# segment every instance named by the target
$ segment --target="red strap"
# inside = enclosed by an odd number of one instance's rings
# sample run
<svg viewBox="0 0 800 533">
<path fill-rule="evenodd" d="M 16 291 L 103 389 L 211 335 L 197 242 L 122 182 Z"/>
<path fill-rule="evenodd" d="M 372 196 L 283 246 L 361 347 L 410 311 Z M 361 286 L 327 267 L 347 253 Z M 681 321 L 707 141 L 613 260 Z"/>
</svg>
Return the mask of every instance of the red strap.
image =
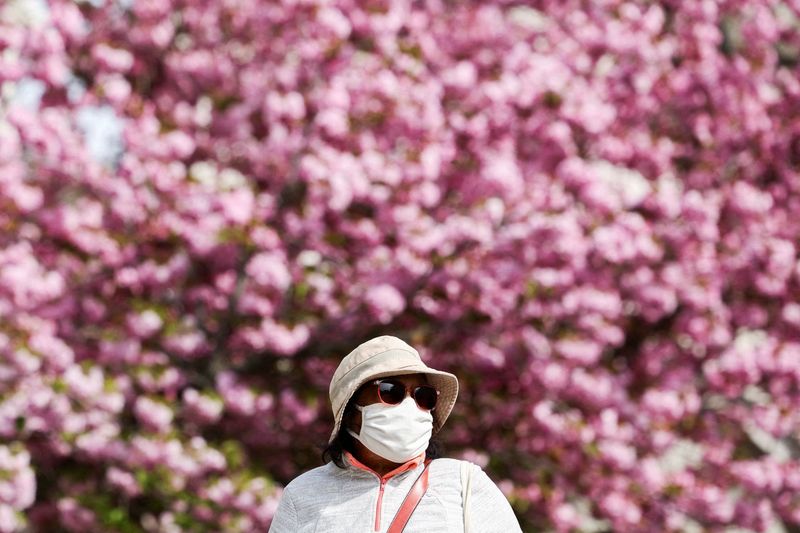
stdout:
<svg viewBox="0 0 800 533">
<path fill-rule="evenodd" d="M 431 461 L 430 459 L 425 461 L 425 466 L 422 473 L 415 482 L 403 502 L 389 527 L 386 533 L 401 533 L 403 530 L 422 497 L 427 490 L 429 485 L 428 476 L 429 472 L 428 467 Z"/>
</svg>

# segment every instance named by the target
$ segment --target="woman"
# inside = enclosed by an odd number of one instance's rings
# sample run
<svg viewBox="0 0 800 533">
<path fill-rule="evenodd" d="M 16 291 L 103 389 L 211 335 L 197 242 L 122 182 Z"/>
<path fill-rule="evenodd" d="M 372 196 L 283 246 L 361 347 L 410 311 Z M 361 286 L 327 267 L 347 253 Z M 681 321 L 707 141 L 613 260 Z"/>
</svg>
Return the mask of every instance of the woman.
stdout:
<svg viewBox="0 0 800 533">
<path fill-rule="evenodd" d="M 361 344 L 341 361 L 332 379 L 329 390 L 335 423 L 324 457 L 331 458 L 330 462 L 301 475 L 287 485 L 271 526 L 270 533 L 310 532 L 345 533 L 373 531 L 432 532 L 512 533 L 521 530 L 508 502 L 498 488 L 478 466 L 461 461 L 438 457 L 436 446 L 429 441 L 432 435 L 440 430 L 452 409 L 458 393 L 458 381 L 454 375 L 426 367 L 415 349 L 396 337 L 381 336 Z"/>
</svg>

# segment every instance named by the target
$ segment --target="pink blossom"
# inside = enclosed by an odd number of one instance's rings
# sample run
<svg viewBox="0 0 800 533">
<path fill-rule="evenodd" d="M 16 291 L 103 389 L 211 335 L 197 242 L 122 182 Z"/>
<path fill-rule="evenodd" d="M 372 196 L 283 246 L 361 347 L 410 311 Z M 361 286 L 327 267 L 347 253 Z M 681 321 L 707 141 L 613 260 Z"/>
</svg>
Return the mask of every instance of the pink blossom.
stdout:
<svg viewBox="0 0 800 533">
<path fill-rule="evenodd" d="M 694 528 L 793 529 L 800 519 L 792 498 L 800 484 L 789 441 L 799 425 L 797 327 L 800 323 L 798 156 L 797 6 L 755 2 L 536 2 L 385 2 L 186 2 L 146 0 L 131 2 L 6 2 L 0 13 L 0 76 L 4 103 L 0 133 L 0 429 L 10 459 L 0 463 L 0 529 L 95 531 L 128 508 L 95 506 L 137 496 L 136 520 L 145 530 L 267 531 L 286 482 L 308 467 L 323 430 L 328 380 L 348 345 L 381 325 L 408 339 L 432 366 L 456 373 L 463 389 L 444 437 L 453 455 L 490 454 L 485 470 L 500 480 L 525 531 L 603 527 L 616 531 L 680 531 Z M 54 482 L 44 491 L 31 490 L 37 477 Z"/>
<path fill-rule="evenodd" d="M 106 473 L 106 478 L 109 484 L 120 490 L 129 497 L 135 497 L 141 493 L 141 488 L 132 474 L 115 467 L 110 467 Z"/>
<path fill-rule="evenodd" d="M 132 68 L 134 61 L 134 57 L 129 51 L 118 48 L 114 48 L 103 43 L 95 45 L 92 49 L 92 57 L 98 64 L 101 69 L 105 69 L 113 71 L 126 72 Z"/>
<path fill-rule="evenodd" d="M 212 423 L 218 421 L 223 411 L 223 404 L 222 402 L 201 394 L 196 389 L 187 389 L 183 394 L 183 400 L 186 407 L 191 415 L 203 423 Z"/>
<path fill-rule="evenodd" d="M 555 342 L 555 351 L 565 358 L 580 364 L 589 365 L 595 363 L 601 355 L 602 349 L 597 343 L 589 340 L 569 339 L 566 339 Z"/>
<path fill-rule="evenodd" d="M 128 324 L 134 334 L 140 337 L 146 337 L 150 336 L 159 330 L 163 324 L 163 322 L 159 315 L 154 310 L 146 310 L 136 315 L 130 315 L 128 318 Z"/>
<path fill-rule="evenodd" d="M 145 397 L 141 397 L 136 400 L 134 407 L 134 412 L 137 418 L 144 426 L 159 432 L 167 431 L 173 419 L 173 412 L 168 406 Z"/>
<path fill-rule="evenodd" d="M 604 512 L 607 513 L 614 523 L 618 523 L 622 527 L 628 528 L 632 525 L 636 524 L 642 519 L 642 510 L 632 501 L 619 492 L 612 492 L 605 496 L 602 500 L 600 505 Z"/>
<path fill-rule="evenodd" d="M 280 254 L 264 252 L 254 256 L 249 262 L 246 270 L 248 275 L 253 282 L 261 286 L 270 287 L 280 290 L 285 290 L 291 282 L 291 275 L 287 268 L 285 260 Z"/>
<path fill-rule="evenodd" d="M 371 312 L 380 323 L 387 323 L 404 310 L 406 305 L 405 299 L 395 286 L 383 283 L 369 288 L 365 296 L 365 300 Z"/>
</svg>

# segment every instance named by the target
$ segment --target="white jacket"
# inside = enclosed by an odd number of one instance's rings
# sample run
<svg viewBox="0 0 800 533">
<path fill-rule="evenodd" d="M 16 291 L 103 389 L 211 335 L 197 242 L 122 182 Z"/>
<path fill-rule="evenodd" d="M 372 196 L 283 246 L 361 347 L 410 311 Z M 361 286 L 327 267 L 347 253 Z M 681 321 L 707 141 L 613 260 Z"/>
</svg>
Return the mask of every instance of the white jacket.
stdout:
<svg viewBox="0 0 800 533">
<path fill-rule="evenodd" d="M 345 452 L 344 460 L 346 468 L 339 468 L 331 462 L 301 475 L 287 485 L 269 531 L 273 533 L 335 533 L 386 532 L 407 493 L 423 469 L 422 456 L 405 464 L 382 477 Z M 429 467 L 429 487 L 404 529 L 404 533 L 464 533 L 461 476 L 461 461 L 443 458 L 432 461 Z M 472 470 L 469 503 L 470 533 L 513 533 L 522 531 L 506 498 L 479 466 L 470 464 Z"/>
</svg>

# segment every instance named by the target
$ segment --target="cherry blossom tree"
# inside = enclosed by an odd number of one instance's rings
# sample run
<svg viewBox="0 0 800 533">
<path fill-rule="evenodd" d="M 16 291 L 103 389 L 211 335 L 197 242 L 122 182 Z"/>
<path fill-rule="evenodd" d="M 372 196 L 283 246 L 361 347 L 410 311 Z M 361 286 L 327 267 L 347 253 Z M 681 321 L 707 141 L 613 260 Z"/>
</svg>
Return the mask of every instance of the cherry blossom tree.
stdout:
<svg viewBox="0 0 800 533">
<path fill-rule="evenodd" d="M 316 465 L 331 424 L 326 386 L 342 355 L 372 336 L 391 332 L 416 345 L 428 363 L 457 373 L 463 390 L 442 437 L 450 454 L 480 463 L 505 491 L 526 531 L 721 531 L 732 524 L 753 531 L 800 528 L 800 4 L 795 0 L 632 0 L 614 1 L 320 0 L 5 0 L 0 12 L 0 531 L 264 531 L 286 481 Z"/>
</svg>

